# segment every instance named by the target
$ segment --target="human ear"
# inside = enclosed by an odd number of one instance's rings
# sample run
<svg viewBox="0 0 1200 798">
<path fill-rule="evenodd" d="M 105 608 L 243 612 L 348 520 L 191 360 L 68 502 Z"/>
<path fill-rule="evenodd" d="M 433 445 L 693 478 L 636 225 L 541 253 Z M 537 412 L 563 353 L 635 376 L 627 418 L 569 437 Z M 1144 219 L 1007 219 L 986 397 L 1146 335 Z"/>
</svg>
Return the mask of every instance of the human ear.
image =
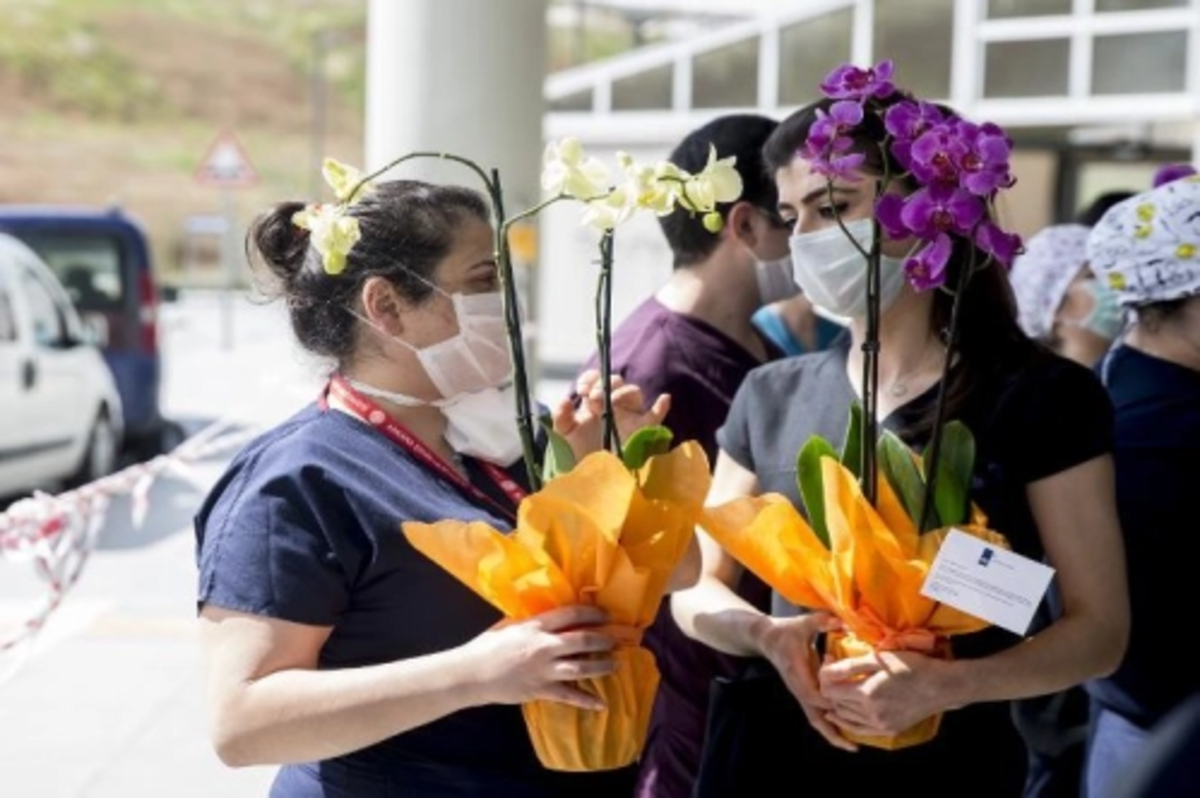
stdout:
<svg viewBox="0 0 1200 798">
<path fill-rule="evenodd" d="M 395 287 L 383 277 L 373 276 L 364 281 L 360 293 L 360 299 L 364 316 L 378 328 L 393 336 L 400 334 L 404 328 L 401 311 L 402 306 Z"/>
<path fill-rule="evenodd" d="M 736 202 L 727 213 L 725 229 L 746 247 L 753 249 L 758 245 L 760 234 L 757 224 L 761 217 L 752 205 L 746 202 Z"/>
</svg>

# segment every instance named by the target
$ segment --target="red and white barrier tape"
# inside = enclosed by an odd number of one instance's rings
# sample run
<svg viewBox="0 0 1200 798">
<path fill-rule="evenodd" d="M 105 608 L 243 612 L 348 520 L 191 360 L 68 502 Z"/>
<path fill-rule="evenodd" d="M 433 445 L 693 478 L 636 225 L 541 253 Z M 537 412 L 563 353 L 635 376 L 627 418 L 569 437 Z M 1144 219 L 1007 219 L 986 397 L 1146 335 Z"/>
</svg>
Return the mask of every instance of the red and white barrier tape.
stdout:
<svg viewBox="0 0 1200 798">
<path fill-rule="evenodd" d="M 70 491 L 55 495 L 38 492 L 13 504 L 0 515 L 0 560 L 31 562 L 35 573 L 46 586 L 46 592 L 36 609 L 8 637 L 0 637 L 0 659 L 17 654 L 17 659 L 0 668 L 0 683 L 13 673 L 32 647 L 31 643 L 78 580 L 103 526 L 110 500 L 120 495 L 130 495 L 134 527 L 141 528 L 149 508 L 149 492 L 156 478 L 167 472 L 194 484 L 196 479 L 188 464 L 225 452 L 239 448 L 260 433 L 260 429 L 231 429 L 232 422 L 218 421 L 189 438 L 171 452 L 134 465 Z"/>
</svg>

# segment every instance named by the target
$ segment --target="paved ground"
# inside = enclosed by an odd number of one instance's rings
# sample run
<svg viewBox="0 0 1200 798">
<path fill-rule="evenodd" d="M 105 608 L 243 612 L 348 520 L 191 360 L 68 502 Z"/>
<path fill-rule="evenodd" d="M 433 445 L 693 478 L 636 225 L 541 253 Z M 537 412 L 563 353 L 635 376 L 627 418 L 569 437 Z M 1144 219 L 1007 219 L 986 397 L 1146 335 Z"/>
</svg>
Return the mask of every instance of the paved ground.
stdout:
<svg viewBox="0 0 1200 798">
<path fill-rule="evenodd" d="M 0 653 L 0 798 L 255 798 L 266 795 L 273 768 L 228 770 L 214 757 L 206 738 L 199 656 L 194 619 L 195 572 L 190 520 L 206 488 L 219 474 L 227 459 L 222 455 L 196 465 L 190 483 L 166 476 L 152 488 L 150 511 L 141 528 L 133 526 L 127 499 L 112 503 L 98 545 L 79 581 L 23 663 Z M 278 308 L 200 295 L 163 308 L 163 338 L 167 369 L 164 405 L 193 432 L 222 417 L 251 430 L 285 417 L 316 395 L 320 369 L 293 349 L 288 328 Z M 0 639 L 26 616 L 46 589 L 26 565 L 0 560 Z M 225 348 L 227 319 L 232 318 L 233 348 Z M 558 392 L 562 385 L 544 385 L 545 392 Z"/>
<path fill-rule="evenodd" d="M 150 512 L 141 528 L 133 527 L 127 499 L 113 502 L 98 545 L 78 584 L 42 634 L 34 651 L 14 673 L 14 657 L 0 655 L 0 796 L 7 798 L 173 798 L 204 797 L 245 798 L 265 795 L 274 769 L 228 770 L 215 758 L 206 739 L 198 645 L 195 637 L 193 544 L 189 524 L 206 486 L 218 475 L 227 457 L 218 457 L 196 465 L 193 483 L 163 477 L 152 490 Z M 164 308 L 163 338 L 167 372 L 163 404 L 193 432 L 220 417 L 250 428 L 281 418 L 315 395 L 317 369 L 292 350 L 286 325 L 276 308 L 255 306 L 243 300 L 227 306 L 214 297 L 199 296 Z M 22 619 L 46 590 L 25 565 L 0 561 L 0 632 Z M 225 309 L 232 307 L 234 349 L 223 348 Z"/>
</svg>

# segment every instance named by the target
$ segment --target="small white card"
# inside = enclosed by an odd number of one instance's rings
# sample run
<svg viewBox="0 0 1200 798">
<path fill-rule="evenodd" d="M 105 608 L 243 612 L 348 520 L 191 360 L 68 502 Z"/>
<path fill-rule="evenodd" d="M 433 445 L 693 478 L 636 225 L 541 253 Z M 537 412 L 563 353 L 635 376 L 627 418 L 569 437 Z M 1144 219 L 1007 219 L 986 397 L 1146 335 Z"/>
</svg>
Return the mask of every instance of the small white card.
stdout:
<svg viewBox="0 0 1200 798">
<path fill-rule="evenodd" d="M 1025 634 L 1054 574 L 1054 570 L 1044 564 L 986 542 L 953 528 L 943 542 L 921 589 L 923 595 L 1018 634 Z"/>
</svg>

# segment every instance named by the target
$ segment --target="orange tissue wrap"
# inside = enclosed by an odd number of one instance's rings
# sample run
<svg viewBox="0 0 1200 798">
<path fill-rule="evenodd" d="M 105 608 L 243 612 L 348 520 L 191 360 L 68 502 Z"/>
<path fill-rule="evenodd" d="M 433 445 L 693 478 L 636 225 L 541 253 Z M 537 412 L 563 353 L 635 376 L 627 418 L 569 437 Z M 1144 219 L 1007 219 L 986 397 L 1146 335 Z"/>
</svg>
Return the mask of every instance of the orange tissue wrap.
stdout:
<svg viewBox="0 0 1200 798">
<path fill-rule="evenodd" d="M 834 458 L 821 458 L 825 515 L 831 545 L 827 549 L 791 502 L 779 493 L 740 499 L 704 511 L 699 524 L 731 555 L 796 606 L 829 611 L 843 622 L 844 631 L 828 635 L 827 650 L 835 660 L 882 650 L 918 650 L 934 656 L 950 657 L 949 636 L 980 631 L 989 623 L 921 595 L 920 590 L 949 527 L 920 534 L 886 478 L 878 478 L 878 507 L 873 507 L 864 496 L 854 475 Z M 941 715 L 936 715 L 897 735 L 886 737 L 847 737 L 860 744 L 892 750 L 927 742 L 936 735 Z M 986 527 L 987 519 L 973 506 L 969 523 L 952 527 L 1007 549 L 1007 539 Z"/>
<path fill-rule="evenodd" d="M 672 572 L 686 552 L 710 484 L 709 464 L 701 446 L 687 441 L 667 453 L 649 458 L 643 467 L 632 473 L 615 455 L 601 451 L 586 456 L 570 472 L 555 478 L 520 503 L 516 531 L 506 534 L 480 522 L 403 523 L 403 530 L 411 544 L 511 619 L 526 619 L 562 605 L 595 605 L 608 611 L 611 624 L 643 630 L 654 620 Z M 552 701 L 533 701 L 522 707 L 535 752 L 545 767 L 566 772 L 616 769 L 634 762 L 643 748 L 659 674 L 652 654 L 633 640 L 617 649 L 618 670 L 608 676 L 586 680 L 579 685 L 603 699 L 606 709 L 594 712 Z"/>
</svg>

